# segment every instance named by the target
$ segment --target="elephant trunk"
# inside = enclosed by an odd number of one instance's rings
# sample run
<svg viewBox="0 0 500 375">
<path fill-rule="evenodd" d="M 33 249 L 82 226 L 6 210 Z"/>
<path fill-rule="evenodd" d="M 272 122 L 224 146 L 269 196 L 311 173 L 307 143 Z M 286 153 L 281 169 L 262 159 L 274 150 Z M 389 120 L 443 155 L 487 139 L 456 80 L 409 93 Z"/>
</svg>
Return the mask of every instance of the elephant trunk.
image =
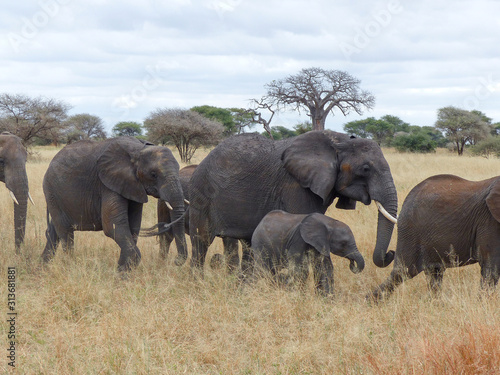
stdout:
<svg viewBox="0 0 500 375">
<path fill-rule="evenodd" d="M 352 273 L 359 273 L 363 270 L 365 266 L 365 262 L 363 257 L 361 253 L 357 250 L 356 251 L 356 252 L 348 256 L 348 259 L 350 259 L 350 263 L 349 267 Z"/>
<path fill-rule="evenodd" d="M 377 236 L 375 248 L 373 255 L 373 262 L 378 267 L 386 267 L 391 263 L 395 255 L 394 251 L 387 251 L 389 246 L 394 226 L 394 223 L 389 220 L 379 211 L 378 215 Z M 397 218 L 397 192 L 391 177 L 391 182 L 386 184 L 387 187 L 385 195 L 381 197 L 372 196 L 372 199 L 377 200 L 392 217 Z"/>
<path fill-rule="evenodd" d="M 18 254 L 20 250 L 20 247 L 24 240 L 25 234 L 27 212 L 28 192 L 28 179 L 24 167 L 20 170 L 16 171 L 12 178 L 10 178 L 6 181 L 6 185 L 10 192 L 12 192 L 14 203 L 14 219 L 15 241 L 15 249 Z"/>
<path fill-rule="evenodd" d="M 183 265 L 187 259 L 187 246 L 185 236 L 185 226 L 184 211 L 185 213 L 184 198 L 182 188 L 180 183 L 178 180 L 171 183 L 165 188 L 160 191 L 160 198 L 169 203 L 171 210 L 170 214 L 171 218 L 171 222 L 173 222 L 172 232 L 175 240 L 178 254 L 174 263 L 179 266 Z"/>
</svg>

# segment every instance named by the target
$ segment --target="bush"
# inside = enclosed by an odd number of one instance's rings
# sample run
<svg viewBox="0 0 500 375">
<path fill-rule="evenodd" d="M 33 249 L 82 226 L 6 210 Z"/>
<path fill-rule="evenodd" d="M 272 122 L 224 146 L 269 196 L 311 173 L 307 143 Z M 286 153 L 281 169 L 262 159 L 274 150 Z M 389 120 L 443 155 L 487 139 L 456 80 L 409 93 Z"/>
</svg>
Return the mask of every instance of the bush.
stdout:
<svg viewBox="0 0 500 375">
<path fill-rule="evenodd" d="M 488 158 L 491 156 L 500 157 L 500 137 L 494 136 L 479 142 L 475 145 L 470 148 L 472 154 L 482 156 Z"/>
<path fill-rule="evenodd" d="M 427 134 L 419 132 L 419 133 L 406 134 L 398 135 L 391 144 L 400 152 L 415 152 L 426 153 L 435 152 L 436 146 L 436 142 Z"/>
</svg>

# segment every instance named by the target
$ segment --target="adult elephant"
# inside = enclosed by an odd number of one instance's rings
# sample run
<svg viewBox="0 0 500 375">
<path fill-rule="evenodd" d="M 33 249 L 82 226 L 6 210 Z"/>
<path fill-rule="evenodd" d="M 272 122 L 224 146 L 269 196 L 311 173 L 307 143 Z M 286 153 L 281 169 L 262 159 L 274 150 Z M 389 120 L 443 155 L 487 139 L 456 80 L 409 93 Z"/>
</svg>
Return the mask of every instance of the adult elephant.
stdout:
<svg viewBox="0 0 500 375">
<path fill-rule="evenodd" d="M 4 182 L 14 203 L 14 219 L 15 245 L 16 253 L 20 253 L 20 247 L 24 240 L 25 234 L 27 210 L 27 202 L 30 197 L 29 193 L 28 180 L 26 170 L 27 152 L 22 143 L 20 138 L 7 132 L 3 132 L 0 136 L 0 181 Z"/>
<path fill-rule="evenodd" d="M 312 131 L 296 137 L 275 142 L 257 134 L 246 134 L 234 136 L 220 143 L 200 164 L 193 174 L 190 189 L 190 232 L 193 249 L 192 266 L 202 267 L 208 247 L 216 236 L 235 238 L 250 242 L 253 232 L 261 220 L 268 212 L 277 209 L 296 214 L 325 213 L 329 205 L 338 197 L 337 208 L 354 209 L 357 200 L 367 205 L 373 200 L 380 202 L 386 214 L 395 217 L 397 210 L 397 195 L 389 166 L 376 142 L 371 140 L 354 138 L 347 135 L 330 131 Z M 377 240 L 373 258 L 375 265 L 385 267 L 393 260 L 394 251 L 387 252 L 394 224 L 380 213 L 378 219 Z"/>
<path fill-rule="evenodd" d="M 482 181 L 469 181 L 453 175 L 438 175 L 429 178 L 414 187 L 405 200 L 398 221 L 398 241 L 393 270 L 387 280 L 374 290 L 368 297 L 376 301 L 388 296 L 406 279 L 412 278 L 424 271 L 429 280 L 429 289 L 434 292 L 439 292 L 445 268 L 463 266 L 479 262 L 481 269 L 481 286 L 485 288 L 495 286 L 498 282 L 500 274 L 500 176 Z"/>
<path fill-rule="evenodd" d="M 169 149 L 142 142 L 133 137 L 119 137 L 100 142 L 90 141 L 82 141 L 66 146 L 52 160 L 44 177 L 43 188 L 47 204 L 47 212 L 48 228 L 46 232 L 47 243 L 42 255 L 46 262 L 53 257 L 59 242 L 62 241 L 64 250 L 73 249 L 74 230 L 83 231 L 104 231 L 105 235 L 114 239 L 120 247 L 119 270 L 127 270 L 140 262 L 141 254 L 136 244 L 141 225 L 143 204 L 148 201 L 148 195 L 167 201 L 172 208 L 175 223 L 173 229 L 179 254 L 176 260 L 177 264 L 185 263 L 184 201 L 183 193 L 179 178 L 179 165 Z"/>
<path fill-rule="evenodd" d="M 192 164 L 180 169 L 179 176 L 186 204 L 185 208 L 188 209 L 189 199 L 189 189 L 191 177 L 198 165 L 196 164 Z M 172 227 L 170 229 L 159 234 L 160 250 L 160 256 L 165 259 L 169 252 L 170 246 L 175 238 Z M 171 213 L 170 214 L 171 208 L 166 203 L 166 202 L 160 199 L 157 203 L 157 215 L 159 223 L 171 223 L 173 220 Z M 223 241 L 225 254 L 237 254 L 238 244 L 237 240 L 230 238 L 224 238 Z M 231 269 L 235 269 L 238 258 L 233 256 L 232 259 L 228 259 L 228 267 Z M 189 214 L 188 210 L 185 217 L 185 231 L 189 236 Z M 182 256 L 187 259 L 187 253 L 183 252 Z"/>
</svg>

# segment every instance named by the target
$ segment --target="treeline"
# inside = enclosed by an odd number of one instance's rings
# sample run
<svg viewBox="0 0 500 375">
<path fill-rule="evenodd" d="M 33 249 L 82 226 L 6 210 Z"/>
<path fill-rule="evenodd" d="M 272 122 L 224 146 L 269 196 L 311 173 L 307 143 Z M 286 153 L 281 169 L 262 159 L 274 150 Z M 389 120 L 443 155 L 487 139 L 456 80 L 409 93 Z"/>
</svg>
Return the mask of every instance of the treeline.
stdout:
<svg viewBox="0 0 500 375">
<path fill-rule="evenodd" d="M 445 147 L 462 155 L 467 147 L 472 153 L 487 156 L 494 154 L 500 156 L 500 123 L 493 123 L 492 119 L 477 110 L 469 111 L 451 106 L 441 108 L 437 112 L 437 119 L 434 126 L 416 126 L 405 122 L 398 117 L 390 115 L 386 115 L 378 119 L 372 117 L 362 120 L 347 122 L 343 128 L 346 133 L 364 138 L 370 138 L 376 141 L 382 146 L 395 148 L 401 152 L 434 152 L 437 147 Z"/>
</svg>

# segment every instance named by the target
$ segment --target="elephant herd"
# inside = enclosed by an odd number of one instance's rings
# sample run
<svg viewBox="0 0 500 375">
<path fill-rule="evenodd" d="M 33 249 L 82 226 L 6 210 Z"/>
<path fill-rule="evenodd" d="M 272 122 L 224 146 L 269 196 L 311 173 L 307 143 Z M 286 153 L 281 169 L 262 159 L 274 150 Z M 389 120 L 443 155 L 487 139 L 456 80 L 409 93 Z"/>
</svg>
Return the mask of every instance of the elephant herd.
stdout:
<svg viewBox="0 0 500 375">
<path fill-rule="evenodd" d="M 423 271 L 427 275 L 431 291 L 439 291 L 445 268 L 479 263 L 481 268 L 481 287 L 496 287 L 500 274 L 500 176 L 483 181 L 471 182 L 449 174 L 431 177 L 418 184 L 408 195 L 396 220 L 398 204 L 397 193 L 389 166 L 377 142 L 330 131 L 312 131 L 289 139 L 274 141 L 256 134 L 244 134 L 230 137 L 215 147 L 201 163 L 181 169 L 169 149 L 130 137 L 119 137 L 99 142 L 81 141 L 64 147 L 52 160 L 44 177 L 43 188 L 47 206 L 47 242 L 41 258 L 47 262 L 53 257 L 60 242 L 65 250 L 73 249 L 74 231 L 102 231 L 120 246 L 118 270 L 128 271 L 140 262 L 141 256 L 137 241 L 141 231 L 142 210 L 150 195 L 158 199 L 158 224 L 146 233 L 160 236 L 160 255 L 166 258 L 171 242 L 175 240 L 177 249 L 176 265 L 183 265 L 188 257 L 185 234 L 189 234 L 192 246 L 191 269 L 202 271 L 209 246 L 217 236 L 223 239 L 225 261 L 229 269 L 241 268 L 241 273 L 250 280 L 266 272 L 289 283 L 306 280 L 311 262 L 316 287 L 321 293 L 330 294 L 333 290 L 333 268 L 330 253 L 349 259 L 351 272 L 361 272 L 366 264 L 357 248 L 353 234 L 347 224 L 323 215 L 336 198 L 337 209 L 355 209 L 357 201 L 367 205 L 374 201 L 379 209 L 373 261 L 377 267 L 387 267 L 394 259 L 394 267 L 388 279 L 366 297 L 376 301 L 388 296 L 399 284 Z M 3 133 L 0 137 L 0 180 L 5 183 L 14 201 L 15 246 L 18 253 L 25 234 L 26 208 L 29 195 L 25 166 L 27 153 L 18 137 Z M 398 235 L 396 251 L 387 251 L 396 222 Z M 238 240 L 244 245 L 240 267 Z"/>
</svg>

